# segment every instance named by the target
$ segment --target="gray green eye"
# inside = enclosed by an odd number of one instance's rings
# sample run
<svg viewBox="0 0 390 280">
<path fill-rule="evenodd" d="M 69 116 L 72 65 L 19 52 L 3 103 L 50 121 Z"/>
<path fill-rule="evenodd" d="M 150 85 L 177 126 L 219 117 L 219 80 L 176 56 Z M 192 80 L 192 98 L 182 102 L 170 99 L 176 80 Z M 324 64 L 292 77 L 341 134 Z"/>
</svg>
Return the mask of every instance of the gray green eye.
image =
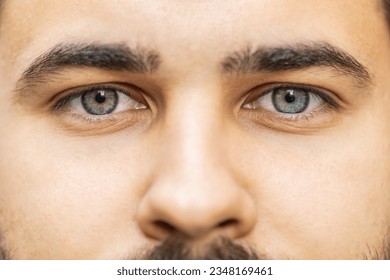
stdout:
<svg viewBox="0 0 390 280">
<path fill-rule="evenodd" d="M 278 112 L 289 114 L 295 114 L 300 113 L 306 110 L 308 106 L 310 99 L 310 95 L 306 90 L 300 89 L 290 89 L 280 88 L 273 91 L 272 96 L 272 101 L 273 105 Z"/>
<path fill-rule="evenodd" d="M 268 111 L 278 113 L 282 115 L 290 115 L 290 116 L 303 114 L 312 112 L 325 103 L 332 103 L 331 98 L 322 93 L 317 90 L 307 89 L 303 87 L 291 86 L 280 86 L 266 92 L 261 96 L 255 100 L 247 103 L 243 105 L 243 108 L 248 109 L 264 109 Z"/>
<path fill-rule="evenodd" d="M 81 88 L 75 90 L 63 98 L 54 106 L 54 110 L 59 111 L 69 111 L 85 117 L 92 116 L 103 116 L 118 113 L 129 110 L 141 110 L 148 109 L 146 102 L 140 101 L 136 101 L 142 99 L 141 94 L 134 90 L 130 91 L 126 90 L 118 89 L 113 86 L 98 85 L 87 88 Z M 133 98 L 133 96 L 137 96 L 137 100 Z"/>
<path fill-rule="evenodd" d="M 110 89 L 99 89 L 97 90 L 90 90 L 84 93 L 81 97 L 82 105 L 86 112 L 93 115 L 104 115 L 109 114 L 113 112 L 117 106 L 118 102 L 118 95 L 116 90 Z"/>
</svg>

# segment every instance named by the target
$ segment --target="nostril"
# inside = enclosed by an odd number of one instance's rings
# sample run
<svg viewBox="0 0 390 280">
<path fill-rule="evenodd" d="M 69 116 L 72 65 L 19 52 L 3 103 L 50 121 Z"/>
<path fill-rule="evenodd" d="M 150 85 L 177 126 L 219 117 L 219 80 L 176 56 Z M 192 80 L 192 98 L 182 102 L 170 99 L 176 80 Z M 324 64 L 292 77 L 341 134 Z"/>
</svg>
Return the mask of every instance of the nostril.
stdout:
<svg viewBox="0 0 390 280">
<path fill-rule="evenodd" d="M 154 226 L 163 231 L 170 234 L 174 232 L 175 231 L 176 231 L 175 227 L 168 223 L 163 221 L 158 221 L 160 220 L 153 222 Z"/>
<path fill-rule="evenodd" d="M 227 219 L 219 223 L 219 224 L 216 226 L 221 228 L 223 227 L 234 226 L 238 224 L 240 222 L 236 219 L 232 219 L 234 218 L 230 219 Z"/>
</svg>

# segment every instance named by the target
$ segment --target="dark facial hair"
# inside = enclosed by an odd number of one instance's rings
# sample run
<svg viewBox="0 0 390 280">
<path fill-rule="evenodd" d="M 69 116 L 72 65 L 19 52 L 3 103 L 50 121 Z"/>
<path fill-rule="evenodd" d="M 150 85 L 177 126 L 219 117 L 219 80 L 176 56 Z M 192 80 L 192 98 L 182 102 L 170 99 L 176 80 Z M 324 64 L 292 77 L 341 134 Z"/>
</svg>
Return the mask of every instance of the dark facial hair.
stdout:
<svg viewBox="0 0 390 280">
<path fill-rule="evenodd" d="M 209 244 L 203 245 L 201 249 L 196 250 L 189 245 L 189 241 L 182 237 L 171 237 L 156 247 L 144 257 L 144 259 L 155 260 L 191 260 L 195 259 L 212 260 L 256 260 L 261 258 L 251 249 L 247 249 L 240 245 L 235 243 L 229 239 L 221 238 Z"/>
<path fill-rule="evenodd" d="M 224 238 L 218 239 L 208 245 L 204 245 L 201 250 L 194 250 L 190 244 L 190 241 L 183 237 L 174 236 L 169 238 L 161 244 L 157 246 L 143 257 L 143 259 L 156 260 L 194 260 L 198 259 L 209 260 L 252 260 L 269 259 L 268 256 L 256 254 L 254 250 L 250 248 L 248 249 L 228 239 Z M 390 238 L 387 238 L 383 244 L 382 250 L 369 250 L 369 253 L 362 253 L 362 259 L 379 260 L 390 260 Z"/>
</svg>

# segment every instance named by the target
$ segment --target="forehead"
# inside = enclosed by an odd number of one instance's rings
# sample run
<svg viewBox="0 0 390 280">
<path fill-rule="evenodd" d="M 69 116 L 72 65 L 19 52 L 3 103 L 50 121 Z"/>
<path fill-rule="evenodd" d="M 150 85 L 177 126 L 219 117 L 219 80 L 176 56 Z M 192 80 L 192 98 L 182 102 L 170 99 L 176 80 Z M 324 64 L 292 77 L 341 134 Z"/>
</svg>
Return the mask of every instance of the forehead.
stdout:
<svg viewBox="0 0 390 280">
<path fill-rule="evenodd" d="M 380 56 L 375 43 L 387 36 L 384 14 L 378 1 L 366 0 L 332 0 L 328 1 L 320 0 L 188 0 L 180 1 L 176 0 L 156 1 L 151 0 L 137 1 L 126 0 L 110 1 L 89 0 L 79 1 L 57 1 L 39 0 L 23 1 L 7 0 L 5 7 L 5 12 L 2 19 L 1 34 L 4 54 L 22 68 L 23 62 L 31 61 L 39 54 L 60 42 L 79 41 L 119 42 L 134 46 L 147 46 L 160 51 L 166 65 L 181 65 L 185 67 L 208 64 L 218 60 L 226 53 L 248 46 L 286 45 L 299 42 L 322 41 L 334 43 L 339 47 L 348 51 L 369 66 L 370 59 Z"/>
</svg>

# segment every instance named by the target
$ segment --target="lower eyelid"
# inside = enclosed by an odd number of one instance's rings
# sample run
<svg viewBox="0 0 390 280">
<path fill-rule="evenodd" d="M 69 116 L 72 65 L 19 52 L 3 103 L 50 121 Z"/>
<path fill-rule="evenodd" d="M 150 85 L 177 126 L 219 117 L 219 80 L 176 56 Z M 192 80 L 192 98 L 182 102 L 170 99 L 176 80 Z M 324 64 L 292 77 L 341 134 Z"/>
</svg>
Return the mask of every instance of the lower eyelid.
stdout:
<svg viewBox="0 0 390 280">
<path fill-rule="evenodd" d="M 62 129 L 69 133 L 73 134 L 77 134 L 79 136 L 89 136 L 104 135 L 113 133 L 124 130 L 128 128 L 137 129 L 137 130 L 147 126 L 150 120 L 150 115 L 140 114 L 132 114 L 124 113 L 126 114 L 119 113 L 115 115 L 102 118 L 101 116 L 90 116 L 72 113 L 71 112 L 68 116 L 60 118 L 57 124 Z"/>
<path fill-rule="evenodd" d="M 75 113 L 73 112 L 69 114 L 70 119 L 71 118 L 75 118 L 79 120 L 88 121 L 86 122 L 91 122 L 100 121 L 98 122 L 105 121 L 113 121 L 119 119 L 113 115 L 99 115 L 85 114 Z"/>
<path fill-rule="evenodd" d="M 306 120 L 308 120 L 315 117 L 319 114 L 321 114 L 329 112 L 330 109 L 329 106 L 320 106 L 323 108 L 315 109 L 313 111 L 306 113 L 305 112 L 297 114 L 283 114 L 279 113 L 278 116 L 278 118 L 296 121 L 301 119 Z"/>
<path fill-rule="evenodd" d="M 278 112 L 274 112 L 270 110 L 258 108 L 256 109 L 247 109 L 243 111 L 247 117 L 259 125 L 278 130 L 283 131 L 294 131 L 298 132 L 300 130 L 312 129 L 329 126 L 334 120 L 335 115 L 331 115 L 332 112 L 336 112 L 335 108 L 330 104 L 323 100 L 323 103 L 316 108 L 309 112 L 304 112 L 296 114 L 285 114 Z M 318 99 L 322 97 L 317 96 Z"/>
<path fill-rule="evenodd" d="M 264 128 L 284 133 L 301 134 L 307 134 L 316 133 L 320 130 L 332 127 L 338 124 L 342 119 L 337 117 L 335 110 L 329 106 L 323 106 L 314 112 L 298 115 L 290 115 L 273 113 L 267 110 L 246 110 L 242 111 L 242 115 L 240 117 L 240 121 L 246 126 L 250 128 L 255 128 L 259 129 Z"/>
</svg>

